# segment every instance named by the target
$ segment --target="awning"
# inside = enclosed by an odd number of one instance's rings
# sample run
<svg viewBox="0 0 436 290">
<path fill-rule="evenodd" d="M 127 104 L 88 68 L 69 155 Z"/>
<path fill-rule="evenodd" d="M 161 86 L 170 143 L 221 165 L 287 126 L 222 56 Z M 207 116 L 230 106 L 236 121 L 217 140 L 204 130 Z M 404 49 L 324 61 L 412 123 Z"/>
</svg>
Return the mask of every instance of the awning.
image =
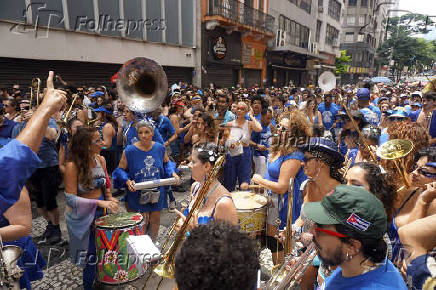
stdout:
<svg viewBox="0 0 436 290">
<path fill-rule="evenodd" d="M 347 65 L 346 66 L 346 72 L 352 74 L 363 74 L 368 73 L 370 72 L 370 68 L 360 67 L 355 67 Z"/>
<path fill-rule="evenodd" d="M 284 45 L 286 46 L 276 47 L 275 47 L 271 50 L 274 51 L 287 52 L 300 54 L 305 55 L 311 58 L 315 58 L 323 60 L 328 60 L 328 57 L 323 55 L 310 52 L 306 49 L 294 46 L 288 45 Z"/>
<path fill-rule="evenodd" d="M 297 70 L 304 71 L 308 69 L 305 68 L 291 67 L 276 65 L 273 64 L 270 66 L 283 69 L 293 70 Z"/>
</svg>

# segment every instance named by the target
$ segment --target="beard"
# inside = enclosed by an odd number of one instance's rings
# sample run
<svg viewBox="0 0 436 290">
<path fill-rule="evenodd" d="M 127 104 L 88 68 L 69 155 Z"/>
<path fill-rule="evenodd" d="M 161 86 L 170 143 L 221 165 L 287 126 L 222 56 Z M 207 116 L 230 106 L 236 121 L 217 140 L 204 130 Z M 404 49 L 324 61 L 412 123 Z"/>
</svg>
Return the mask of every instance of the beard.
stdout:
<svg viewBox="0 0 436 290">
<path fill-rule="evenodd" d="M 321 247 L 315 239 L 313 239 L 313 241 L 317 250 L 318 254 L 319 257 L 324 266 L 328 267 L 329 266 L 338 266 L 342 264 L 345 260 L 342 253 L 342 245 L 336 248 L 332 254 L 328 256 L 326 256 L 322 253 L 321 252 L 323 248 Z"/>
</svg>

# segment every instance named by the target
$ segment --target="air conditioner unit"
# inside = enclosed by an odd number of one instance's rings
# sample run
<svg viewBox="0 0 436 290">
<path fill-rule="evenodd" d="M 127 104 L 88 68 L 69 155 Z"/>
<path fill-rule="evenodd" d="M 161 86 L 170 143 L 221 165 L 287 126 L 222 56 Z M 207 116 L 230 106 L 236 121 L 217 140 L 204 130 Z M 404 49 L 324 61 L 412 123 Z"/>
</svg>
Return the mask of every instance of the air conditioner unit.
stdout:
<svg viewBox="0 0 436 290">
<path fill-rule="evenodd" d="M 318 12 L 321 13 L 323 13 L 323 6 L 319 6 L 318 8 Z"/>
<path fill-rule="evenodd" d="M 278 47 L 282 47 L 286 45 L 286 31 L 284 30 L 277 30 L 276 45 Z"/>
</svg>

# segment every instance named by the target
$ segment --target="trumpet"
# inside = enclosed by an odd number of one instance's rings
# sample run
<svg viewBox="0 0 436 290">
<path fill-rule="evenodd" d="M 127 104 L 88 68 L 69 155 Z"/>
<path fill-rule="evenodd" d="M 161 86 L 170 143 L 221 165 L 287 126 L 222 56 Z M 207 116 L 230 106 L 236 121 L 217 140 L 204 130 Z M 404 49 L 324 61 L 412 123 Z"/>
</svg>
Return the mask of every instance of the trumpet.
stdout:
<svg viewBox="0 0 436 290">
<path fill-rule="evenodd" d="M 72 102 L 68 110 L 64 116 L 59 122 L 58 120 L 58 124 L 62 127 L 66 128 L 67 126 L 68 120 L 69 122 L 69 117 L 71 113 L 73 107 L 79 95 L 75 94 Z"/>
</svg>

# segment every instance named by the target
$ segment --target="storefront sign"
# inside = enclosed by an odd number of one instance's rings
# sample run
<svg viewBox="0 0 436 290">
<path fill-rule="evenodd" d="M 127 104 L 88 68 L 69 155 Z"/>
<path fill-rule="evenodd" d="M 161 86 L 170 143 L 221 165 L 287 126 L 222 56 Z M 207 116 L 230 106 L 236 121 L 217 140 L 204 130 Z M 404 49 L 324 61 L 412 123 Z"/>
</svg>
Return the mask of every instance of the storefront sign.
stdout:
<svg viewBox="0 0 436 290">
<path fill-rule="evenodd" d="M 213 45 L 212 50 L 215 57 L 216 58 L 220 60 L 224 58 L 226 55 L 227 51 L 227 47 L 225 41 L 222 37 L 217 37 L 214 42 Z"/>
</svg>

